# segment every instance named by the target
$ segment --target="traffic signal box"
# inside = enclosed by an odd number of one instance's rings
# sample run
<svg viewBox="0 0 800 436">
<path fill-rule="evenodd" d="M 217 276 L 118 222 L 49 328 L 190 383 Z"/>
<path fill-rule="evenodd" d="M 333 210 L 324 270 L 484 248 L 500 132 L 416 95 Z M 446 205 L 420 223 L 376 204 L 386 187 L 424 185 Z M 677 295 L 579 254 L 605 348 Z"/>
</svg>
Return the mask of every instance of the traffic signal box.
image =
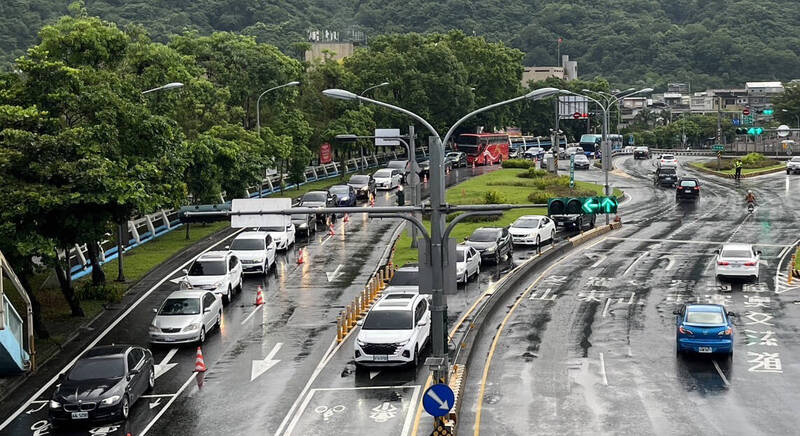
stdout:
<svg viewBox="0 0 800 436">
<path fill-rule="evenodd" d="M 562 215 L 585 214 L 599 214 L 604 213 L 609 214 L 613 214 L 617 213 L 618 202 L 615 196 L 598 196 L 596 197 L 562 197 L 552 198 L 548 200 L 548 215 Z"/>
</svg>

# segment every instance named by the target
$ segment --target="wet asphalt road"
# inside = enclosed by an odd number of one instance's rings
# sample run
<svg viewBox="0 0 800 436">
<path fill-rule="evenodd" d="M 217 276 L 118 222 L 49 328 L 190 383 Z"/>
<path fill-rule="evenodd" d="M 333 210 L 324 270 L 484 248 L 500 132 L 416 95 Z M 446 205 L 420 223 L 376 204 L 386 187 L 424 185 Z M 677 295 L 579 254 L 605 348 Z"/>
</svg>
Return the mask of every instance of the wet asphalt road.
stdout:
<svg viewBox="0 0 800 436">
<path fill-rule="evenodd" d="M 691 172 L 682 164 L 679 172 L 701 178 L 701 198 L 697 204 L 676 204 L 673 190 L 653 187 L 651 162 L 619 158 L 611 182 L 633 197 L 621 210 L 624 229 L 591 242 L 531 277 L 511 291 L 484 325 L 490 326 L 477 342 L 469 370 L 459 428 L 461 434 L 505 435 L 628 434 L 717 434 L 721 435 L 796 434 L 800 418 L 794 409 L 800 398 L 794 379 L 800 374 L 800 343 L 795 335 L 800 327 L 800 289 L 786 284 L 787 246 L 797 241 L 800 178 L 781 173 L 735 182 Z M 721 303 L 739 315 L 734 318 L 735 351 L 732 360 L 721 356 L 676 358 L 674 309 L 688 302 Z M 755 243 L 763 252 L 759 281 L 752 283 L 716 282 L 713 272 L 713 251 L 726 241 Z M 743 200 L 746 189 L 754 190 L 760 205 L 752 215 L 745 213 Z M 597 180 L 603 172 L 594 169 L 578 175 L 582 179 Z"/>
<path fill-rule="evenodd" d="M 316 428 L 310 432 L 296 431 L 292 434 L 332 434 L 332 427 L 316 424 L 333 422 L 367 406 L 374 407 L 371 399 L 394 398 L 395 394 L 383 389 L 352 389 L 361 386 L 410 385 L 397 391 L 407 400 L 418 392 L 418 379 L 428 375 L 409 370 L 355 375 L 351 361 L 352 344 L 349 340 L 334 350 L 336 316 L 361 290 L 374 269 L 398 222 L 390 219 L 369 219 L 364 215 L 353 215 L 347 224 L 338 219 L 333 238 L 321 230 L 308 239 L 299 236 L 296 246 L 278 255 L 276 270 L 267 277 L 245 275 L 243 290 L 225 309 L 221 329 L 210 334 L 202 348 L 205 363 L 209 369 L 206 373 L 193 374 L 196 347 L 151 347 L 157 364 L 161 363 L 164 370 L 157 379 L 155 390 L 134 404 L 128 421 L 54 430 L 47 422 L 45 410 L 53 388 L 47 389 L 1 431 L 0 435 L 91 434 L 173 435 L 274 434 L 284 423 L 283 430 L 296 419 L 295 428 Z M 153 316 L 152 312 L 177 286 L 168 280 L 181 276 L 180 267 L 171 272 L 113 328 L 103 334 L 99 344 L 128 343 L 147 346 L 147 330 Z M 513 264 L 510 259 L 498 266 L 484 266 L 480 279 L 458 289 L 451 301 L 452 318 Z M 448 179 L 449 185 L 497 167 L 469 168 L 452 171 Z M 317 412 L 330 395 L 336 398 L 348 398 L 344 410 L 331 404 L 329 413 Z M 378 191 L 376 205 L 394 205 L 395 192 Z M 254 306 L 258 286 L 263 286 L 266 305 Z M 255 361 L 267 362 L 269 369 L 260 374 L 253 371 Z M 395 423 L 390 419 L 370 419 L 367 414 L 358 416 L 374 424 Z M 304 247 L 305 263 L 299 266 L 296 262 L 298 247 Z M 335 271 L 341 265 L 341 274 L 329 282 L 326 273 Z M 224 239 L 212 249 L 224 247 L 230 239 Z M 416 402 L 406 400 L 404 408 Z M 394 413 L 388 409 L 381 417 Z"/>
</svg>

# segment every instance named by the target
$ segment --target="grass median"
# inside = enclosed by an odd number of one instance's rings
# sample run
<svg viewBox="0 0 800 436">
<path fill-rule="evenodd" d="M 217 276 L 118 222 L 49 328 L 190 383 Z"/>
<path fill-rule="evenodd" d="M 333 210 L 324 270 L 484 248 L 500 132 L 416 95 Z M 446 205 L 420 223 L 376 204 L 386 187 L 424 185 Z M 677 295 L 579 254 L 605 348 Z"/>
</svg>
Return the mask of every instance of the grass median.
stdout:
<svg viewBox="0 0 800 436">
<path fill-rule="evenodd" d="M 124 260 L 125 283 L 116 282 L 118 263 L 114 260 L 103 265 L 103 269 L 106 274 L 107 282 L 104 287 L 92 287 L 90 275 L 74 281 L 74 285 L 86 317 L 72 317 L 68 306 L 51 270 L 47 270 L 33 276 L 30 281 L 35 295 L 42 307 L 42 319 L 51 337 L 45 340 L 37 340 L 37 360 L 41 363 L 57 351 L 65 342 L 76 334 L 103 310 L 107 304 L 118 302 L 127 290 L 153 269 L 187 247 L 229 226 L 229 222 L 225 221 L 206 225 L 193 224 L 190 229 L 190 237 L 187 241 L 183 228 L 177 229 L 131 250 L 125 253 Z M 6 281 L 4 288 L 13 305 L 23 314 L 24 305 L 10 283 Z"/>
<path fill-rule="evenodd" d="M 448 189 L 446 193 L 447 202 L 454 205 L 475 204 L 526 204 L 531 203 L 542 204 L 547 202 L 547 198 L 566 196 L 586 196 L 603 195 L 603 186 L 576 180 L 574 189 L 570 189 L 568 176 L 555 177 L 540 170 L 536 171 L 506 168 L 472 178 Z M 478 227 L 506 227 L 522 215 L 546 215 L 546 208 L 527 208 L 510 210 L 491 217 L 482 217 L 468 218 L 456 225 L 450 235 L 457 241 L 462 242 Z M 419 261 L 417 248 L 411 248 L 410 232 L 406 230 L 401 235 L 397 242 L 393 261 L 396 266 Z M 618 189 L 614 189 L 614 196 L 621 197 L 623 193 Z M 425 227 L 430 230 L 429 220 L 424 220 Z M 522 175 L 536 175 L 533 177 L 519 177 Z M 456 215 L 450 214 L 448 222 Z"/>
<path fill-rule="evenodd" d="M 688 164 L 692 167 L 713 174 L 724 177 L 732 177 L 735 173 L 735 162 L 738 160 L 742 162 L 742 175 L 761 174 L 766 174 L 785 170 L 785 164 L 773 159 L 768 158 L 759 153 L 750 153 L 739 159 L 712 159 L 701 162 L 692 162 Z"/>
</svg>

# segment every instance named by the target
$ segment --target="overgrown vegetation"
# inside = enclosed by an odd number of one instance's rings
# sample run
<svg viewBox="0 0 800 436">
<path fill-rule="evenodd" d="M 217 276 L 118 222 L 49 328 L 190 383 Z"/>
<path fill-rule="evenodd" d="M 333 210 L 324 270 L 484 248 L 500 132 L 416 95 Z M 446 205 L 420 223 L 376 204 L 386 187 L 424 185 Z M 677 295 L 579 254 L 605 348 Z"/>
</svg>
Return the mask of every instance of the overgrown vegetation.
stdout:
<svg viewBox="0 0 800 436">
<path fill-rule="evenodd" d="M 739 159 L 734 158 L 730 159 L 720 159 L 719 164 L 719 170 L 724 171 L 734 170 L 736 161 L 741 159 L 743 171 L 747 169 L 760 169 L 782 165 L 778 160 L 770 159 L 759 153 L 750 153 Z M 711 159 L 702 163 L 702 166 L 711 170 L 717 170 L 717 159 Z"/>
<path fill-rule="evenodd" d="M 502 162 L 502 167 L 507 169 L 512 168 L 518 168 L 525 169 L 533 167 L 533 161 L 526 159 L 510 159 Z"/>
</svg>

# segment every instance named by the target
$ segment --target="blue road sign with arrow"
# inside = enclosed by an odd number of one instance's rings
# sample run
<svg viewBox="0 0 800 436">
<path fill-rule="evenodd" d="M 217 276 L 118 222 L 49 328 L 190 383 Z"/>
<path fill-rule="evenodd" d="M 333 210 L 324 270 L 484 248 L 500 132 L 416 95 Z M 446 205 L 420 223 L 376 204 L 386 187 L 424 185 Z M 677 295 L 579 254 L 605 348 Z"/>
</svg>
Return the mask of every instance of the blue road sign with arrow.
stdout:
<svg viewBox="0 0 800 436">
<path fill-rule="evenodd" d="M 427 413 L 435 417 L 445 416 L 453 406 L 455 398 L 453 391 L 447 384 L 434 384 L 425 393 L 423 397 L 423 406 Z"/>
</svg>

